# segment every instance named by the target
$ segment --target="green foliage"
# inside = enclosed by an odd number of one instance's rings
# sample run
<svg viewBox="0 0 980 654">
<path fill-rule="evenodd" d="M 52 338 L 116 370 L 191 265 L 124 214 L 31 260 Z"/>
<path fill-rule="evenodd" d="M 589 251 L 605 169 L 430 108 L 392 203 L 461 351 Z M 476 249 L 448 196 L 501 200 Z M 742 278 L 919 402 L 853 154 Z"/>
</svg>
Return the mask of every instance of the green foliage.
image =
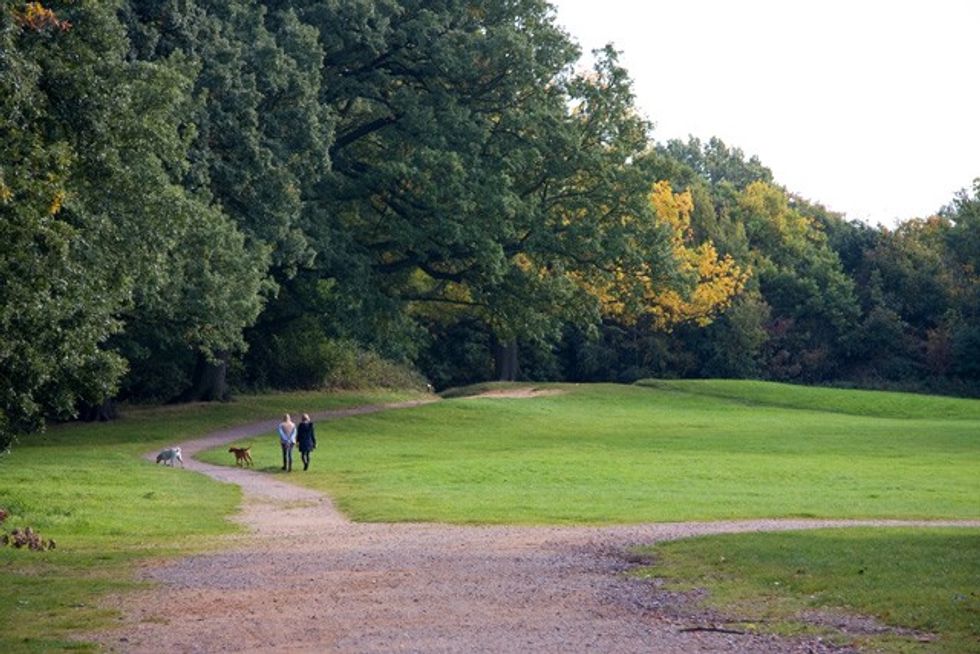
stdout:
<svg viewBox="0 0 980 654">
<path fill-rule="evenodd" d="M 407 364 L 390 361 L 371 351 L 362 349 L 354 341 L 327 337 L 321 325 L 312 316 L 304 315 L 289 323 L 275 335 L 267 345 L 269 360 L 264 365 L 268 377 L 267 381 L 278 388 L 301 388 L 365 389 L 380 388 L 426 390 L 427 381 Z"/>
<path fill-rule="evenodd" d="M 327 212 L 323 225 L 334 245 L 320 260 L 351 300 L 353 311 L 402 310 L 408 300 L 414 315 L 430 321 L 480 320 L 502 339 L 555 340 L 563 323 L 596 321 L 596 304 L 565 274 L 572 270 L 596 271 L 623 257 L 647 257 L 670 265 L 662 249 L 647 247 L 663 236 L 626 227 L 625 217 L 650 215 L 645 198 L 649 181 L 628 163 L 646 147 L 646 125 L 635 117 L 628 79 L 610 51 L 602 54 L 592 76 L 571 73 L 578 51 L 555 25 L 545 2 L 486 3 L 476 12 L 468 2 L 449 2 L 438 11 L 415 11 L 417 2 L 332 5 L 316 2 L 299 16 L 317 26 L 328 48 L 322 86 L 338 117 L 330 174 L 319 192 Z M 630 233 L 644 242 L 634 252 Z"/>
<path fill-rule="evenodd" d="M 966 379 L 975 380 L 980 380 L 980 325 L 964 325 L 955 334 L 952 346 L 953 357 L 955 361 L 954 372 Z"/>
<path fill-rule="evenodd" d="M 187 157 L 190 166 L 183 181 L 188 187 L 213 199 L 250 239 L 271 247 L 273 264 L 289 273 L 312 257 L 307 237 L 302 231 L 304 206 L 300 192 L 307 184 L 316 183 L 328 160 L 321 156 L 328 143 L 331 121 L 328 110 L 318 102 L 320 65 L 324 56 L 315 29 L 300 23 L 293 11 L 267 11 L 261 2 L 251 1 L 164 3 L 135 0 L 125 3 L 126 26 L 130 35 L 131 56 L 144 61 L 166 61 L 179 56 L 194 63 L 198 70 L 191 90 L 193 137 Z"/>
<path fill-rule="evenodd" d="M 713 536 L 662 544 L 642 549 L 655 560 L 655 566 L 637 569 L 634 574 L 643 577 L 657 576 L 669 580 L 671 589 L 706 588 L 709 592 L 706 602 L 728 616 L 738 616 L 740 629 L 796 631 L 811 629 L 799 614 L 822 610 L 836 616 L 847 612 L 870 616 L 896 629 L 912 629 L 939 637 L 922 644 L 915 636 L 902 634 L 846 635 L 835 638 L 872 651 L 970 652 L 976 645 L 976 615 L 980 607 L 977 588 L 980 583 L 980 568 L 976 554 L 980 544 L 980 531 L 973 529 L 884 529 L 878 528 Z M 846 618 L 833 620 L 846 623 Z"/>
<path fill-rule="evenodd" d="M 795 209 L 783 191 L 760 181 L 749 184 L 739 198 L 738 210 L 744 221 L 751 249 L 751 262 L 758 278 L 759 288 L 771 310 L 770 338 L 766 344 L 769 374 L 775 378 L 811 380 L 829 379 L 834 375 L 846 350 L 847 340 L 855 326 L 859 312 L 853 281 L 844 274 L 839 258 L 827 244 L 826 236 L 812 220 Z"/>
<path fill-rule="evenodd" d="M 290 295 L 303 266 L 335 284 L 330 301 L 316 318 L 331 337 L 351 338 L 389 358 L 415 357 L 425 334 L 417 323 L 478 319 L 500 338 L 553 343 L 567 321 L 585 325 L 598 319 L 596 304 L 567 273 L 608 274 L 613 262 L 653 261 L 668 279 L 671 262 L 665 236 L 646 219 L 648 179 L 633 162 L 647 148 L 647 126 L 633 109 L 629 79 L 610 50 L 601 54 L 592 75 L 571 72 L 579 51 L 558 27 L 547 4 L 537 0 L 519 3 L 491 2 L 474 11 L 471 3 L 458 1 L 431 8 L 423 3 L 233 2 L 150 3 L 134 0 L 123 6 L 133 57 L 147 61 L 168 61 L 178 54 L 199 67 L 192 92 L 194 129 L 183 184 L 214 199 L 245 235 L 272 247 L 273 276 Z M 278 321 L 261 320 L 249 337 L 254 347 L 268 349 L 264 341 L 280 338 Z M 266 369 L 249 372 L 256 381 L 277 376 Z M 138 341 L 131 349 L 154 347 Z"/>
<path fill-rule="evenodd" d="M 0 102 L 5 119 L 0 124 L 0 215 L 0 278 L 0 371 L 0 450 L 5 449 L 14 435 L 38 429 L 45 414 L 70 415 L 78 399 L 99 400 L 112 391 L 125 366 L 119 358 L 98 348 L 105 339 L 121 327 L 116 315 L 128 296 L 129 281 L 119 276 L 114 260 L 102 260 L 97 249 L 112 234 L 102 217 L 81 216 L 68 209 L 83 192 L 77 180 L 80 141 L 79 124 L 89 114 L 108 109 L 113 99 L 105 86 L 85 89 L 85 82 L 95 75 L 90 42 L 100 39 L 107 9 L 89 8 L 88 30 L 34 29 L 16 19 L 19 7 L 5 6 L 0 18 Z M 73 69 L 67 70 L 64 63 L 70 56 L 77 59 Z M 88 114 L 78 105 L 84 93 Z"/>
<path fill-rule="evenodd" d="M 358 328 L 350 324 L 344 325 L 347 329 L 337 330 L 333 315 L 341 310 L 345 299 L 333 280 L 322 280 L 312 271 L 300 271 L 296 277 L 282 287 L 279 296 L 270 305 L 256 326 L 247 333 L 251 346 L 240 375 L 244 385 L 260 388 L 349 388 L 396 387 L 403 382 L 405 388 L 426 388 L 426 382 L 409 364 L 402 348 L 405 343 L 388 343 L 389 347 L 366 350 L 350 333 Z M 381 338 L 385 332 L 379 324 L 376 337 Z M 379 351 L 388 351 L 389 355 L 384 357 Z"/>
<path fill-rule="evenodd" d="M 969 342 L 970 329 L 977 324 L 979 291 L 975 257 L 976 189 L 963 191 L 936 217 L 906 221 L 894 230 L 845 221 L 843 217 L 775 186 L 770 171 L 717 140 L 704 144 L 693 138 L 689 143 L 673 142 L 660 147 L 648 163 L 658 178 L 669 178 L 677 188 L 689 187 L 695 202 L 691 229 L 698 238 L 710 238 L 722 253 L 731 254 L 740 265 L 750 265 L 753 275 L 741 299 L 733 304 L 731 320 L 724 315 L 706 329 L 679 329 L 670 335 L 647 340 L 623 339 L 604 356 L 610 363 L 605 375 L 593 373 L 588 379 L 617 379 L 622 360 L 638 360 L 638 368 L 663 376 L 729 376 L 808 380 L 839 380 L 871 387 L 891 386 L 977 394 L 969 356 L 953 358 L 953 341 Z M 566 366 L 567 378 L 580 379 L 575 369 Z M 758 309 L 754 317 L 746 309 L 750 304 Z"/>
<path fill-rule="evenodd" d="M 698 347 L 701 362 L 698 373 L 710 377 L 739 378 L 758 378 L 762 373 L 761 351 L 768 338 L 766 328 L 771 316 L 771 309 L 758 291 L 751 291 L 742 294 L 720 318 L 703 330 L 699 330 L 688 338 Z"/>
<path fill-rule="evenodd" d="M 476 320 L 462 320 L 446 324 L 436 321 L 429 324 L 429 345 L 420 352 L 418 365 L 437 390 L 441 389 L 469 384 L 476 380 L 492 379 L 494 370 L 493 349 L 493 338 L 486 327 Z"/>
<path fill-rule="evenodd" d="M 36 429 L 42 415 L 72 416 L 78 403 L 99 404 L 112 395 L 126 364 L 118 353 L 132 349 L 133 334 L 164 331 L 163 340 L 207 357 L 243 347 L 241 329 L 254 320 L 261 306 L 263 249 L 249 245 L 229 220 L 205 201 L 176 184 L 187 164 L 189 131 L 185 119 L 194 67 L 180 56 L 153 62 L 129 60 L 127 36 L 112 4 L 67 3 L 56 10 L 70 25 L 54 34 L 9 21 L 17 15 L 4 14 L 5 55 L 13 62 L 3 82 L 10 85 L 10 115 L 21 115 L 21 120 L 4 124 L 16 146 L 2 166 L 3 194 L 4 225 L 10 232 L 0 248 L 33 259 L 30 269 L 18 264 L 11 270 L 4 341 L 12 353 L 3 368 L 15 373 L 4 377 L 4 422 L 17 431 Z M 139 327 L 142 320 L 157 328 Z"/>
<path fill-rule="evenodd" d="M 973 181 L 972 189 L 959 191 L 950 205 L 942 210 L 941 215 L 948 218 L 952 224 L 946 236 L 946 245 L 954 254 L 957 260 L 975 274 L 980 273 L 980 177 Z"/>
<path fill-rule="evenodd" d="M 975 384 L 973 347 L 969 345 L 980 315 L 980 279 L 971 261 L 970 200 L 964 191 L 940 216 L 906 221 L 893 231 L 883 230 L 863 252 L 854 272 L 861 285 L 862 304 L 866 307 L 864 321 L 852 340 L 855 361 L 851 369 L 859 376 L 879 376 L 887 379 L 902 380 Z"/>
<path fill-rule="evenodd" d="M 333 422 L 319 434 L 321 461 L 298 481 L 327 492 L 356 520 L 503 523 L 610 523 L 776 517 L 976 518 L 980 476 L 977 464 L 980 401 L 736 382 L 691 382 L 664 382 L 657 388 L 598 385 L 547 385 L 541 388 L 565 393 L 524 399 L 477 398 L 449 400 L 410 410 Z M 274 438 L 253 440 L 256 457 L 274 461 L 277 455 Z M 208 461 L 229 464 L 226 451 L 206 455 Z"/>
<path fill-rule="evenodd" d="M 754 155 L 747 160 L 741 149 L 727 146 L 720 138 L 713 137 L 703 144 L 699 138 L 691 137 L 686 143 L 679 140 L 670 140 L 662 149 L 671 157 L 689 168 L 698 176 L 704 179 L 713 187 L 728 185 L 737 190 L 741 191 L 754 182 L 772 183 L 774 174 Z"/>
<path fill-rule="evenodd" d="M 351 341 L 329 341 L 324 343 L 321 350 L 328 362 L 327 371 L 323 383 L 327 388 L 352 390 L 378 388 L 425 391 L 427 387 L 426 379 L 408 365 L 387 360 L 372 351 L 364 350 Z"/>
<path fill-rule="evenodd" d="M 277 388 L 305 388 L 309 389 L 321 387 L 333 364 L 329 350 L 329 343 L 320 324 L 312 316 L 306 315 L 288 323 L 275 334 L 270 337 L 266 345 L 270 359 L 265 365 L 268 383 Z"/>
<path fill-rule="evenodd" d="M 953 271 L 944 266 L 943 233 L 949 226 L 938 220 L 926 221 L 907 221 L 895 231 L 883 235 L 874 249 L 867 251 L 864 272 L 867 276 L 868 303 L 882 303 L 896 312 L 912 325 L 924 325 L 943 313 L 951 304 L 953 290 L 950 275 Z"/>
</svg>

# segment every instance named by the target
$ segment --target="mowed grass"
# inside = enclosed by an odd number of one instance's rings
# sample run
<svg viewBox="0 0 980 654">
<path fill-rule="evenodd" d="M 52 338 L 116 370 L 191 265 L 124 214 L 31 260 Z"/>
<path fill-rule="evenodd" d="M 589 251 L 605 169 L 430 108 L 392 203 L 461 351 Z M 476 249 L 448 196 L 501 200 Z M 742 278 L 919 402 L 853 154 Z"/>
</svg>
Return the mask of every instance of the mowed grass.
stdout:
<svg viewBox="0 0 980 654">
<path fill-rule="evenodd" d="M 767 383 L 715 381 L 657 382 L 634 385 L 551 385 L 564 394 L 524 399 L 460 398 L 418 408 L 318 424 L 319 447 L 309 472 L 293 471 L 290 480 L 328 492 L 350 517 L 364 521 L 433 521 L 457 523 L 621 523 L 771 517 L 878 518 L 980 518 L 980 401 L 890 393 L 810 388 Z M 274 435 L 252 440 L 257 466 L 275 468 L 280 456 Z M 232 456 L 223 450 L 206 453 L 205 460 L 230 464 Z"/>
<path fill-rule="evenodd" d="M 238 529 L 227 519 L 241 502 L 239 489 L 184 470 L 166 468 L 143 460 L 141 455 L 211 431 L 258 420 L 274 419 L 286 411 L 310 411 L 408 399 L 413 394 L 383 392 L 375 393 L 297 393 L 239 397 L 235 402 L 168 407 L 127 409 L 120 420 L 109 423 L 59 425 L 49 429 L 47 433 L 23 438 L 8 455 L 0 456 L 0 506 L 11 513 L 1 530 L 30 526 L 46 539 L 53 538 L 57 545 L 53 551 L 33 552 L 0 547 L 0 652 L 92 649 L 69 640 L 75 633 L 108 625 L 113 615 L 96 605 L 105 592 L 134 588 L 133 567 L 140 560 L 195 551 L 214 542 L 212 537 Z"/>
<path fill-rule="evenodd" d="M 978 518 L 980 401 L 832 390 L 737 382 L 650 382 L 651 386 L 554 386 L 565 394 L 529 399 L 455 399 L 428 406 L 318 424 L 319 447 L 310 472 L 294 471 L 289 479 L 329 491 L 352 517 L 363 520 L 431 520 L 466 523 L 599 523 L 771 516 Z M 215 537 L 236 529 L 227 519 L 239 504 L 239 489 L 178 469 L 166 469 L 141 459 L 143 454 L 220 428 L 296 413 L 418 397 L 402 393 L 330 394 L 304 393 L 239 398 L 235 403 L 129 410 L 118 423 L 57 426 L 44 435 L 24 439 L 9 456 L 0 457 L 0 506 L 12 512 L 5 529 L 30 525 L 59 544 L 55 551 L 39 553 L 0 549 L 0 652 L 89 648 L 73 641 L 79 633 L 109 625 L 114 616 L 97 605 L 104 592 L 133 589 L 133 566 L 150 558 L 183 554 L 217 544 Z M 278 471 L 279 449 L 272 433 L 254 440 L 257 468 Z M 222 447 L 205 458 L 231 465 L 233 457 Z"/>
<path fill-rule="evenodd" d="M 814 631 L 814 610 L 826 616 L 824 633 L 835 634 L 840 614 L 855 613 L 876 618 L 880 625 L 898 628 L 878 633 L 853 633 L 836 639 L 851 643 L 863 651 L 911 652 L 980 652 L 980 529 L 884 529 L 843 529 L 780 533 L 725 535 L 660 544 L 644 550 L 656 564 L 633 572 L 640 577 L 657 577 L 668 580 L 668 588 L 679 590 L 703 588 L 710 590 L 705 603 L 740 621 L 729 626 L 748 631 L 760 629 L 793 633 Z"/>
</svg>

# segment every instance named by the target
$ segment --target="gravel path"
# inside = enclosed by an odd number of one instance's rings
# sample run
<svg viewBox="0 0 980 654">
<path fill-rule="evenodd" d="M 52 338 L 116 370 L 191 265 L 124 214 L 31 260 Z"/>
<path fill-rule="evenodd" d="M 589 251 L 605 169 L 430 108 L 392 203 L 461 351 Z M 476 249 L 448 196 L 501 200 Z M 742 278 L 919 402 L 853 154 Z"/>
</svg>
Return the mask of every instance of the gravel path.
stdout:
<svg viewBox="0 0 980 654">
<path fill-rule="evenodd" d="M 119 628 L 91 636 L 111 651 L 134 652 L 647 652 L 843 652 L 817 639 L 803 640 L 683 629 L 708 625 L 706 616 L 679 597 L 658 590 L 653 583 L 624 578 L 629 546 L 705 534 L 861 525 L 962 524 L 938 522 L 770 520 L 593 527 L 460 526 L 436 524 L 362 524 L 349 522 L 323 494 L 282 482 L 283 476 L 209 465 L 192 459 L 194 453 L 248 436 L 274 432 L 275 420 L 231 429 L 181 444 L 187 468 L 243 487 L 243 509 L 236 519 L 247 525 L 246 533 L 226 538 L 222 550 L 162 563 L 144 569 L 143 578 L 161 583 L 110 600 L 123 614 Z M 416 405 L 407 403 L 316 414 L 317 421 Z"/>
</svg>

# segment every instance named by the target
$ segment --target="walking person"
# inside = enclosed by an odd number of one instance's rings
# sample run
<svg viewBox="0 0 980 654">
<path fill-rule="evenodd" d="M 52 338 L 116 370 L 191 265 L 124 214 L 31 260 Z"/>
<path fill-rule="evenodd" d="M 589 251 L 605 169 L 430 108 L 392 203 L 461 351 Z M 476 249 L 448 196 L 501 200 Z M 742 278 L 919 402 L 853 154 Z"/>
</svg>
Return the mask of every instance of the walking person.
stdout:
<svg viewBox="0 0 980 654">
<path fill-rule="evenodd" d="M 310 461 L 310 454 L 316 447 L 316 441 L 314 425 L 310 419 L 309 415 L 304 413 L 301 421 L 297 427 L 297 440 L 304 471 L 308 469 Z"/>
<path fill-rule="evenodd" d="M 292 464 L 292 451 L 296 441 L 296 435 L 297 431 L 296 426 L 292 421 L 288 413 L 284 415 L 283 421 L 279 424 L 277 429 L 282 450 L 283 456 L 283 463 L 282 470 L 291 472 Z"/>
</svg>

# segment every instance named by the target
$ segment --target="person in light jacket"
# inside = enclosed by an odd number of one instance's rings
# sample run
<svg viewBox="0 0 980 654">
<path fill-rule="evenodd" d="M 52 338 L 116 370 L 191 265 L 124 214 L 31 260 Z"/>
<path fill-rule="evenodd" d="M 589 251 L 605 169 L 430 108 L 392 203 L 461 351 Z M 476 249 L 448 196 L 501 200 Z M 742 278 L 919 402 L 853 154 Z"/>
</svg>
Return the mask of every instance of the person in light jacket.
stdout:
<svg viewBox="0 0 980 654">
<path fill-rule="evenodd" d="M 285 471 L 291 471 L 292 465 L 292 451 L 296 441 L 296 425 L 292 422 L 289 413 L 284 415 L 283 421 L 279 424 L 277 429 L 282 450 L 283 456 L 283 464 L 282 469 Z"/>
</svg>

